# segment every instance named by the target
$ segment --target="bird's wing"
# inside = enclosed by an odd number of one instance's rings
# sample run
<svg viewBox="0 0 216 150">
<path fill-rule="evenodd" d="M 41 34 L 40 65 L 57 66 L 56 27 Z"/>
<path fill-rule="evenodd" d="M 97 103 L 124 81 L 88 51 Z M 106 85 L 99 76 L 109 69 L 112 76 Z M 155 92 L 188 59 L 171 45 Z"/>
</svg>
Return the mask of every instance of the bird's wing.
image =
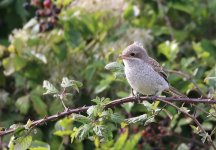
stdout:
<svg viewBox="0 0 216 150">
<path fill-rule="evenodd" d="M 162 65 L 161 67 L 160 65 L 157 61 L 150 57 L 149 58 L 147 63 L 149 63 L 151 65 L 154 70 L 154 71 L 158 72 L 160 76 L 162 76 L 168 83 L 168 77 L 164 70 L 163 69 Z"/>
</svg>

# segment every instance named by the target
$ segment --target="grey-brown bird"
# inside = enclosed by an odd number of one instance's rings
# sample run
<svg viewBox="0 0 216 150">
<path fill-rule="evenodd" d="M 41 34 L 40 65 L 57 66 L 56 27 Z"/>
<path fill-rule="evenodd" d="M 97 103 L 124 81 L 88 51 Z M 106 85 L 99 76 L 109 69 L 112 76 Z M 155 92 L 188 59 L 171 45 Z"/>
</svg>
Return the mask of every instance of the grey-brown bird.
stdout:
<svg viewBox="0 0 216 150">
<path fill-rule="evenodd" d="M 125 72 L 126 78 L 133 90 L 144 95 L 151 96 L 159 96 L 164 91 L 168 91 L 179 97 L 183 97 L 183 94 L 182 94 L 176 90 L 168 83 L 167 76 L 163 69 L 157 61 L 150 57 L 149 56 L 147 52 L 138 42 L 134 42 L 134 43 L 130 45 L 125 49 L 123 50 L 122 55 L 119 56 L 123 59 L 123 61 L 125 68 Z"/>
</svg>

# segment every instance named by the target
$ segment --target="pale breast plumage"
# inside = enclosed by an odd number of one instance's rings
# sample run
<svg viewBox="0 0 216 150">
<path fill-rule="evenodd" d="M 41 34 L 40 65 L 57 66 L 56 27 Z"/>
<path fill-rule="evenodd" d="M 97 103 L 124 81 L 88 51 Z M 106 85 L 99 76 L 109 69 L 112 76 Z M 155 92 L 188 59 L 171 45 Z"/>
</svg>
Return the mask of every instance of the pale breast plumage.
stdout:
<svg viewBox="0 0 216 150">
<path fill-rule="evenodd" d="M 169 88 L 169 86 L 165 79 L 158 74 L 151 66 L 146 63 L 142 63 L 141 65 L 137 64 L 134 64 L 136 66 L 131 66 L 132 64 L 127 64 L 127 61 L 125 64 L 125 71 L 126 77 L 131 87 L 136 91 L 145 95 L 160 95 L 160 93 L 164 90 Z"/>
</svg>

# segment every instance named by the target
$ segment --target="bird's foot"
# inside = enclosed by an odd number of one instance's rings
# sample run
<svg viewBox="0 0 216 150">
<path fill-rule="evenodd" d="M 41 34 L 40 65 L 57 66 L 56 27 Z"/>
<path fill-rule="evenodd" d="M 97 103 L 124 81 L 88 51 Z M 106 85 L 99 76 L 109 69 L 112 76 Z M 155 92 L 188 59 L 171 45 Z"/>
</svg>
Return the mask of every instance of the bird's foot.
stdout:
<svg viewBox="0 0 216 150">
<path fill-rule="evenodd" d="M 137 101 L 137 103 L 141 103 L 140 96 L 140 94 L 138 92 L 135 96 L 135 98 Z"/>
</svg>

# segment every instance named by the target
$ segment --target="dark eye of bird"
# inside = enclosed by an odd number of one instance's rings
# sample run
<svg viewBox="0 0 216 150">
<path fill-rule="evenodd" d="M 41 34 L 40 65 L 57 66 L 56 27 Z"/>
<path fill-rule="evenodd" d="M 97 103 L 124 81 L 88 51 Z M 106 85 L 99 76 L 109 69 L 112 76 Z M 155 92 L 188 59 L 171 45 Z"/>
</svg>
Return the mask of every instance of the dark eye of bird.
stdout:
<svg viewBox="0 0 216 150">
<path fill-rule="evenodd" d="M 135 56 L 135 53 L 132 53 L 129 55 L 134 56 Z"/>
</svg>

